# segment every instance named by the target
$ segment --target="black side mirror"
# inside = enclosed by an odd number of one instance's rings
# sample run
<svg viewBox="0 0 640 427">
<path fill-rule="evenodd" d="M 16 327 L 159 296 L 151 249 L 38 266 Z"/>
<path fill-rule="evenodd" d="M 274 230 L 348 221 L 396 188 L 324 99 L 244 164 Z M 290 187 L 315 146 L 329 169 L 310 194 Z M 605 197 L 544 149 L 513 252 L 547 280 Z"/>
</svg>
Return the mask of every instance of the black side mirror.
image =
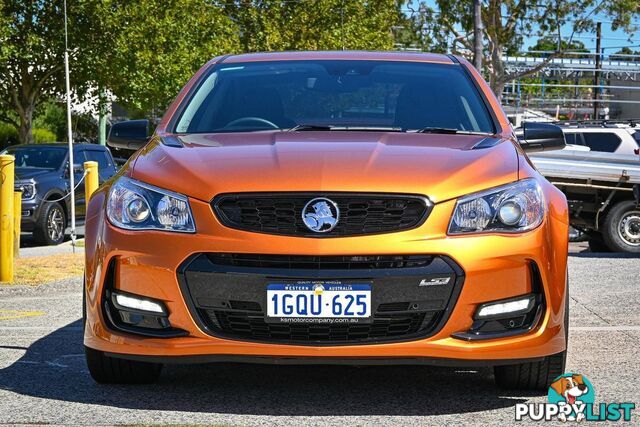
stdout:
<svg viewBox="0 0 640 427">
<path fill-rule="evenodd" d="M 132 150 L 137 150 L 145 145 L 149 139 L 149 120 L 131 120 L 113 124 L 110 130 L 107 143 L 110 147 Z"/>
<path fill-rule="evenodd" d="M 521 147 L 528 152 L 534 152 L 556 150 L 565 148 L 566 143 L 563 131 L 559 126 L 550 123 L 526 122 L 523 125 L 523 135 L 522 140 L 520 140 Z"/>
<path fill-rule="evenodd" d="M 83 164 L 74 164 L 73 167 L 73 173 L 77 175 L 79 174 L 83 174 L 84 172 L 84 168 Z M 68 177 L 70 172 L 70 165 L 68 161 L 65 166 L 64 172 L 64 176 Z"/>
</svg>

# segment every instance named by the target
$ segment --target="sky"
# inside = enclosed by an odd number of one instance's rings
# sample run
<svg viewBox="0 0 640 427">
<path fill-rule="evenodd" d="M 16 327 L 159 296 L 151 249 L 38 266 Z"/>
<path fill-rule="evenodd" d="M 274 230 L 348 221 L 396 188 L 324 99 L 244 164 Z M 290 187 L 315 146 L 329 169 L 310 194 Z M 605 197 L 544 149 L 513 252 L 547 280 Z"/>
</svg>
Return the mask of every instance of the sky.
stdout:
<svg viewBox="0 0 640 427">
<path fill-rule="evenodd" d="M 636 31 L 635 34 L 628 34 L 621 30 L 613 31 L 611 27 L 611 19 L 605 16 L 596 15 L 596 20 L 602 21 L 602 45 L 605 55 L 616 52 L 624 46 L 628 46 L 634 50 L 640 51 L 640 31 Z M 596 40 L 595 33 L 574 34 L 574 39 L 583 43 L 586 47 L 595 53 Z M 527 37 L 523 47 L 525 51 L 537 41 L 537 37 Z M 562 29 L 562 35 L 568 37 L 571 33 L 572 29 L 569 24 Z M 436 9 L 434 0 L 426 0 L 425 3 L 429 6 Z M 419 1 L 414 0 L 412 3 L 417 6 Z M 462 0 L 466 2 L 471 0 Z"/>
<path fill-rule="evenodd" d="M 640 50 L 640 31 L 633 34 L 628 34 L 621 30 L 613 31 L 610 18 L 603 16 L 599 16 L 595 19 L 602 22 L 602 34 L 601 45 L 604 50 L 605 54 L 614 53 L 624 46 L 628 46 L 633 50 Z M 595 33 L 586 33 L 574 35 L 574 39 L 583 43 L 587 49 L 595 52 L 596 42 L 596 37 Z M 526 50 L 532 45 L 534 45 L 537 39 L 536 36 L 525 40 L 524 50 Z M 562 30 L 562 36 L 570 36 L 572 29 L 570 26 L 565 26 Z"/>
</svg>

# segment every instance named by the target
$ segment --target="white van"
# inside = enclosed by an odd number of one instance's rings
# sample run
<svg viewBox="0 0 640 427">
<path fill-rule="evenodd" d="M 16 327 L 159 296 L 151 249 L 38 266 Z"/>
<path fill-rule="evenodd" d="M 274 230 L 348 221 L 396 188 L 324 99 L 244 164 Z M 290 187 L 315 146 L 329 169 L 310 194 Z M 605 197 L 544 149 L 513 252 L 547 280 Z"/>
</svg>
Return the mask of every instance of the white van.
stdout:
<svg viewBox="0 0 640 427">
<path fill-rule="evenodd" d="M 580 127 L 562 127 L 565 137 L 567 145 L 588 147 L 590 151 L 599 152 L 604 152 L 620 154 L 634 154 L 634 150 L 640 149 L 640 128 L 634 127 L 627 125 L 616 125 L 618 126 Z"/>
</svg>

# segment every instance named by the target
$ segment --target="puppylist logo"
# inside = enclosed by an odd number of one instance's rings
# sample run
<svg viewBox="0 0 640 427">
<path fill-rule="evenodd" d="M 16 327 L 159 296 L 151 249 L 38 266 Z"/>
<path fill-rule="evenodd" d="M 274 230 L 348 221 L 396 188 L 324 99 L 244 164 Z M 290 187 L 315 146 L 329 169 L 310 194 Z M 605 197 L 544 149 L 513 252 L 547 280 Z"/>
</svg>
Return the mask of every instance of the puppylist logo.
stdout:
<svg viewBox="0 0 640 427">
<path fill-rule="evenodd" d="M 595 391 L 591 383 L 583 374 L 567 373 L 556 378 L 549 388 L 548 395 L 548 403 L 518 403 L 515 407 L 515 418 L 517 422 L 526 419 L 537 421 L 547 421 L 556 420 L 564 422 L 569 421 L 579 422 L 584 421 L 631 421 L 631 414 L 635 407 L 635 403 L 595 403 Z"/>
</svg>

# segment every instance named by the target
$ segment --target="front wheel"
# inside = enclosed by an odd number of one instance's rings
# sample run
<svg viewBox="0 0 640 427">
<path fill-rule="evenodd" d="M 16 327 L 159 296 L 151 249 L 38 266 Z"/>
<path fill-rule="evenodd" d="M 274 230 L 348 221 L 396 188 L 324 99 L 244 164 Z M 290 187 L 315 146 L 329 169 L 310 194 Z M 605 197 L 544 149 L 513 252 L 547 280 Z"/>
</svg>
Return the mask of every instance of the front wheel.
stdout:
<svg viewBox="0 0 640 427">
<path fill-rule="evenodd" d="M 564 373 L 566 362 L 566 350 L 560 353 L 546 357 L 542 360 L 537 362 L 530 362 L 519 364 L 500 366 L 494 367 L 495 384 L 502 388 L 516 390 L 545 391 L 556 378 Z"/>
<path fill-rule="evenodd" d="M 155 382 L 159 378 L 162 368 L 162 364 L 137 361 L 115 358 L 107 356 L 104 352 L 85 347 L 85 353 L 87 365 L 91 376 L 97 382 L 103 384 L 147 384 Z"/>
<path fill-rule="evenodd" d="M 606 216 L 604 221 L 602 233 L 604 242 L 612 250 L 617 252 L 640 253 L 640 208 L 637 207 L 635 201 L 628 200 L 620 202 L 613 206 Z"/>
<path fill-rule="evenodd" d="M 33 232 L 35 241 L 39 244 L 44 245 L 58 245 L 64 241 L 66 222 L 65 212 L 60 204 L 56 202 L 49 202 L 45 201 L 42 210 L 40 217 L 36 224 Z"/>
<path fill-rule="evenodd" d="M 502 388 L 516 390 L 545 391 L 556 378 L 565 373 L 567 349 L 565 351 L 546 357 L 540 361 L 494 367 L 494 374 L 496 385 Z M 567 274 L 566 282 L 564 322 L 565 334 L 565 342 L 568 349 L 569 331 L 569 279 Z"/>
</svg>

